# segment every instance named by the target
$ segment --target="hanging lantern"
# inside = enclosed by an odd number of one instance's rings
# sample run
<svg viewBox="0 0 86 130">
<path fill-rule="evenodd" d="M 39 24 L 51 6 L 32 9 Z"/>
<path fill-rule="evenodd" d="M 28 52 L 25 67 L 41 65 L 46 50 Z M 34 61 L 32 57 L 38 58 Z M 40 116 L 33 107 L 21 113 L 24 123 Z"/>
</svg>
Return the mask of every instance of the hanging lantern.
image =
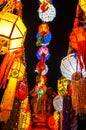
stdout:
<svg viewBox="0 0 86 130">
<path fill-rule="evenodd" d="M 25 79 L 23 79 L 23 80 L 18 82 L 17 84 L 16 93 L 15 91 L 15 96 L 18 98 L 22 101 L 28 96 L 28 87 L 25 81 Z"/>
<path fill-rule="evenodd" d="M 38 32 L 41 36 L 45 36 L 49 34 L 49 28 L 48 24 L 45 23 L 41 24 L 38 28 Z"/>
<path fill-rule="evenodd" d="M 51 31 L 48 35 L 44 36 L 43 35 L 43 39 L 41 45 L 46 45 L 44 46 L 49 45 L 50 42 L 52 38 L 52 36 Z M 38 32 L 36 36 L 37 40 L 38 40 L 42 37 Z"/>
<path fill-rule="evenodd" d="M 6 14 L 0 15 L 0 54 L 5 54 L 8 50 L 11 51 L 15 49 L 17 49 L 21 47 L 22 47 L 23 42 L 24 42 L 27 29 L 26 28 L 24 24 L 23 23 L 22 19 L 18 16 L 14 14 L 8 12 L 4 13 Z"/>
<path fill-rule="evenodd" d="M 57 83 L 58 89 L 57 87 L 58 93 L 58 94 L 62 96 L 66 94 L 67 90 L 68 79 L 67 79 L 63 77 L 59 79 Z"/>
<path fill-rule="evenodd" d="M 49 49 L 45 46 L 41 46 L 43 47 L 40 47 L 36 54 L 36 55 L 39 61 L 41 59 L 44 60 L 48 60 L 50 56 Z"/>
<path fill-rule="evenodd" d="M 48 8 L 44 13 L 40 7 L 38 11 L 39 14 L 39 18 L 44 22 L 49 22 L 53 21 L 53 20 L 56 16 L 56 10 L 52 4 L 51 4 L 49 8 Z"/>
<path fill-rule="evenodd" d="M 81 70 L 79 62 L 77 64 L 77 58 L 73 52 L 72 54 L 70 54 L 65 57 L 61 60 L 61 64 L 60 67 L 62 75 L 66 78 L 70 80 L 72 79 L 72 74 L 75 72 L 81 72 L 84 77 L 86 77 L 86 72 L 84 67 L 82 70 Z M 80 59 L 82 60 L 82 58 Z M 84 61 L 82 61 L 82 62 L 83 62 Z M 84 66 L 84 65 L 83 64 L 83 66 Z"/>
<path fill-rule="evenodd" d="M 19 82 L 20 81 L 24 78 L 25 69 L 25 66 L 20 62 L 19 61 L 15 61 L 12 66 L 10 70 L 8 79 L 11 77 L 17 78 Z"/>
<path fill-rule="evenodd" d="M 85 13 L 86 11 L 86 0 L 79 0 L 79 4 L 81 8 Z"/>
<path fill-rule="evenodd" d="M 54 109 L 59 111 L 59 113 L 62 109 L 63 111 L 63 97 L 59 95 L 58 94 L 55 98 L 54 96 L 53 103 Z"/>
</svg>

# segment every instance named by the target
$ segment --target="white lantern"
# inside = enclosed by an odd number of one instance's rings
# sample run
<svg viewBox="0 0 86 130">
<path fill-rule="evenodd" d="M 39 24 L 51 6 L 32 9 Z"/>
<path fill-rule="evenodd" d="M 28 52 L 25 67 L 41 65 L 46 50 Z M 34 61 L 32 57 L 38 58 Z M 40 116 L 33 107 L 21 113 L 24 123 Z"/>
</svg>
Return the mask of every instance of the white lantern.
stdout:
<svg viewBox="0 0 86 130">
<path fill-rule="evenodd" d="M 59 95 L 58 94 L 55 98 L 54 96 L 53 103 L 54 109 L 59 111 L 59 113 L 62 109 L 63 111 L 63 97 Z"/>
<path fill-rule="evenodd" d="M 82 70 L 80 68 L 79 61 L 77 64 L 77 58 L 76 58 L 74 53 L 73 53 L 71 54 L 70 54 L 65 57 L 61 60 L 61 64 L 60 67 L 62 75 L 66 78 L 70 80 L 72 79 L 72 74 L 76 72 L 78 72 L 82 73 L 85 78 L 86 76 L 86 72 L 84 67 Z M 80 59 L 82 60 L 82 58 Z M 84 66 L 84 62 L 83 65 Z M 84 61 L 82 61 L 82 62 L 83 62 Z"/>
</svg>

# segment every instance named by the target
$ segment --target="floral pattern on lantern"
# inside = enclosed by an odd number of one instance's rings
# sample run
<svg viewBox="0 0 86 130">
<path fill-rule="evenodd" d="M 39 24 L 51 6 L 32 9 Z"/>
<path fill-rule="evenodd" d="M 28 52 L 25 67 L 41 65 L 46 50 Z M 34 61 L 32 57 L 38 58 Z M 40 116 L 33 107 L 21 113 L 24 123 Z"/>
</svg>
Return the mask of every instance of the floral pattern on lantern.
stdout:
<svg viewBox="0 0 86 130">
<path fill-rule="evenodd" d="M 50 56 L 49 49 L 45 46 L 41 46 L 43 47 L 40 47 L 36 54 L 36 55 L 39 61 L 41 59 L 44 60 L 48 60 Z"/>
</svg>

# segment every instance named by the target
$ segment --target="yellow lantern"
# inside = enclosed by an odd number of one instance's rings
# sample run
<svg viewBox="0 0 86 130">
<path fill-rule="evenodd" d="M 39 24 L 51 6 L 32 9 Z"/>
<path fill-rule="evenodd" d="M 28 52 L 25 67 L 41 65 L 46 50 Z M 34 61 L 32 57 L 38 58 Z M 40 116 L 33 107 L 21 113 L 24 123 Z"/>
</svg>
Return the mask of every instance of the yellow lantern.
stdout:
<svg viewBox="0 0 86 130">
<path fill-rule="evenodd" d="M 25 67 L 21 62 L 17 61 L 16 60 L 13 64 L 13 65 L 9 73 L 8 79 L 12 78 L 10 77 L 17 78 L 19 82 L 20 81 L 24 78 Z"/>
<path fill-rule="evenodd" d="M 27 29 L 24 24 L 21 18 L 17 15 L 7 12 L 6 13 L 2 14 L 4 15 L 0 14 L 0 54 L 4 54 L 8 51 L 14 51 L 12 50 L 17 49 L 21 47 L 25 39 Z"/>
<path fill-rule="evenodd" d="M 63 96 L 64 95 L 66 94 L 67 90 L 68 79 L 67 79 L 63 77 L 57 81 L 57 83 L 58 89 L 57 87 L 59 95 Z"/>
<path fill-rule="evenodd" d="M 79 4 L 81 8 L 85 13 L 86 11 L 86 0 L 79 0 Z"/>
</svg>

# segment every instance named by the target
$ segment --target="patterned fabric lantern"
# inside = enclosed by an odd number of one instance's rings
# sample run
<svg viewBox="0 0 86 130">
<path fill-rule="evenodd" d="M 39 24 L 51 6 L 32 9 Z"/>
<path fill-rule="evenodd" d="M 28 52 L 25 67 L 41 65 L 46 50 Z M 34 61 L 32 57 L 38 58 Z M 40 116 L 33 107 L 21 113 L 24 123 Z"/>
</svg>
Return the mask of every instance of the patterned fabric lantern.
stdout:
<svg viewBox="0 0 86 130">
<path fill-rule="evenodd" d="M 56 11 L 53 5 L 51 4 L 49 8 L 48 8 L 44 13 L 40 7 L 38 11 L 39 15 L 39 18 L 44 22 L 48 22 L 53 21 L 53 20 L 56 16 Z"/>
<path fill-rule="evenodd" d="M 49 49 L 45 46 L 41 46 L 43 47 L 40 47 L 36 54 L 36 55 L 39 61 L 41 59 L 44 60 L 48 60 L 50 56 Z"/>
<path fill-rule="evenodd" d="M 38 32 L 36 36 L 36 37 L 38 41 L 41 37 L 41 45 L 46 45 L 44 46 L 49 45 L 50 42 L 52 38 L 52 35 L 50 31 L 49 34 L 45 36 L 41 36 Z"/>
</svg>

